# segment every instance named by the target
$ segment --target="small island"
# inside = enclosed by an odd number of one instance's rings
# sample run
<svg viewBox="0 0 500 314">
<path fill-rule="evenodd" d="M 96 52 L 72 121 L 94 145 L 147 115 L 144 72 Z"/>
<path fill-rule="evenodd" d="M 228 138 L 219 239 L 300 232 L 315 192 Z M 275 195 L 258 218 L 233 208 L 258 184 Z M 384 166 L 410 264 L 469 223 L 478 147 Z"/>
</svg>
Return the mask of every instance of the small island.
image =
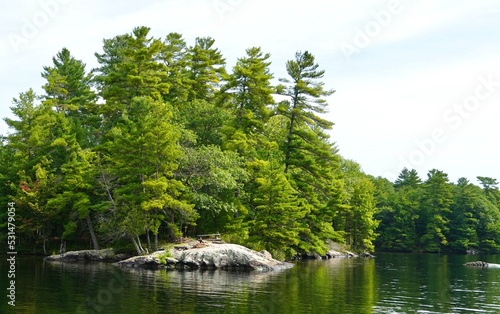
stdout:
<svg viewBox="0 0 500 314">
<path fill-rule="evenodd" d="M 263 250 L 259 252 L 238 244 L 226 243 L 218 238 L 204 240 L 200 238 L 199 240 L 191 239 L 181 244 L 171 245 L 167 248 L 161 249 L 150 254 L 131 256 L 123 253 L 117 254 L 112 248 L 100 250 L 86 250 L 74 251 L 45 257 L 45 260 L 51 262 L 64 262 L 68 263 L 83 262 L 112 262 L 114 266 L 129 268 L 159 269 L 174 270 L 193 270 L 198 269 L 203 270 L 210 269 L 260 271 L 271 271 L 287 269 L 293 267 L 293 263 L 274 259 L 269 251 Z M 309 254 L 297 255 L 294 259 L 323 259 L 345 257 L 374 257 L 368 253 L 357 254 L 347 251 L 338 251 L 332 248 L 325 255 Z M 331 244 L 337 248 L 339 244 Z"/>
<path fill-rule="evenodd" d="M 219 243 L 213 243 L 209 241 L 197 242 L 199 241 L 192 241 L 179 246 L 175 246 L 169 250 L 159 251 L 149 255 L 133 257 L 116 263 L 114 265 L 125 267 L 160 268 L 175 269 L 212 269 L 243 270 L 270 271 L 291 268 L 293 264 L 273 259 L 270 253 L 266 251 L 258 252 L 237 244 Z"/>
</svg>

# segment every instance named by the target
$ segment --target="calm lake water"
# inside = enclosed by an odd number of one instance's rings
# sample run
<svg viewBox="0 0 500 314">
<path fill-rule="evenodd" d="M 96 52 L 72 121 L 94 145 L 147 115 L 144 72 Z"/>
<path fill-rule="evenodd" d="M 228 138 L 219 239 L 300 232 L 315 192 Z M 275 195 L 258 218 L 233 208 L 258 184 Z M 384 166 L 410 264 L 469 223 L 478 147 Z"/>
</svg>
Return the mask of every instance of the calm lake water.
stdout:
<svg viewBox="0 0 500 314">
<path fill-rule="evenodd" d="M 40 257 L 17 257 L 16 272 L 16 310 L 7 304 L 7 269 L 6 256 L 1 256 L 0 269 L 1 283 L 4 293 L 0 306 L 0 313 L 225 313 L 412 313 L 500 313 L 500 269 L 476 269 L 463 266 L 466 261 L 481 260 L 500 264 L 500 256 L 479 256 L 395 254 L 380 254 L 374 259 L 337 259 L 296 263 L 294 268 L 285 271 L 268 273 L 213 271 L 153 271 L 120 269 L 108 264 L 65 264 L 44 262 Z"/>
</svg>

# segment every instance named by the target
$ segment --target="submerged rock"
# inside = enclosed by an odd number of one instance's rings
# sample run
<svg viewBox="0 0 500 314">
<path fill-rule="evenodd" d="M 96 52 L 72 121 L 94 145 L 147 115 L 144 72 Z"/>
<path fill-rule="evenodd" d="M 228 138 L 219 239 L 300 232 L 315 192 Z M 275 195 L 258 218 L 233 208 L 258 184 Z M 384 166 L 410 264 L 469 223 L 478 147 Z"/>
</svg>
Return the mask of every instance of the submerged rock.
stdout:
<svg viewBox="0 0 500 314">
<path fill-rule="evenodd" d="M 47 261 L 72 262 L 95 262 L 93 261 L 102 262 L 114 262 L 122 259 L 126 257 L 125 255 L 121 254 L 116 254 L 112 248 L 108 249 L 98 250 L 88 250 L 72 251 L 61 254 L 53 255 L 45 257 L 46 262 Z"/>
<path fill-rule="evenodd" d="M 470 249 L 467 249 L 466 252 L 468 255 L 476 255 L 480 254 L 480 251 L 476 249 L 472 249 L 474 248 Z"/>
<path fill-rule="evenodd" d="M 328 251 L 324 254 L 326 255 L 321 256 L 322 259 L 339 258 L 351 258 L 355 257 L 372 258 L 375 256 L 368 252 L 363 252 L 358 255 L 358 254 L 348 251 L 344 245 L 331 241 L 327 241 L 326 243 Z M 303 255 L 302 258 L 306 258 L 306 259 L 310 258 L 311 254 L 307 254 L 309 255 Z"/>
<path fill-rule="evenodd" d="M 360 257 L 370 258 L 374 258 L 375 256 L 368 252 L 364 252 L 360 254 Z"/>
<path fill-rule="evenodd" d="M 475 261 L 473 262 L 468 262 L 464 264 L 465 266 L 478 267 L 487 267 L 490 265 L 486 262 L 482 261 Z"/>
<path fill-rule="evenodd" d="M 485 267 L 492 268 L 500 268 L 500 264 L 489 263 L 482 261 L 476 261 L 472 262 L 468 262 L 463 265 L 473 267 L 487 268 Z"/>
</svg>

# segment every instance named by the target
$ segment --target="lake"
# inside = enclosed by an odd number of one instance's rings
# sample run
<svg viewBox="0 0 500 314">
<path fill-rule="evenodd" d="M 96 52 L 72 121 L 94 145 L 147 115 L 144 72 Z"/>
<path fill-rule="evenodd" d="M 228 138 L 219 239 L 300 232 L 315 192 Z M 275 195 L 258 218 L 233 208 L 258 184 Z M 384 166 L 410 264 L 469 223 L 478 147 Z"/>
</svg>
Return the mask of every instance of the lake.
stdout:
<svg viewBox="0 0 500 314">
<path fill-rule="evenodd" d="M 397 254 L 379 253 L 375 259 L 343 258 L 320 261 L 297 262 L 292 269 L 267 273 L 219 271 L 156 271 L 120 269 L 108 264 L 65 264 L 44 262 L 41 257 L 17 256 L 16 267 L 16 310 L 7 304 L 8 272 L 7 256 L 1 256 L 0 273 L 4 295 L 0 304 L 0 313 L 243 313 L 419 313 L 500 313 L 500 269 L 479 269 L 462 266 L 467 261 L 482 260 L 500 264 L 500 256 L 474 256 L 419 254 Z"/>
</svg>

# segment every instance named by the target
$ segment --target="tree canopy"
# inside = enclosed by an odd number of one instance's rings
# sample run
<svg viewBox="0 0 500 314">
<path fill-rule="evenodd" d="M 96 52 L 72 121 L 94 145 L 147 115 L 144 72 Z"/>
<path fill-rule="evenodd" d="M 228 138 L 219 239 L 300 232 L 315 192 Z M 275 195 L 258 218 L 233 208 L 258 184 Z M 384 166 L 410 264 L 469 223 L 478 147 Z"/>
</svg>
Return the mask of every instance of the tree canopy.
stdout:
<svg viewBox="0 0 500 314">
<path fill-rule="evenodd" d="M 97 248 L 107 245 L 128 245 L 139 254 L 156 249 L 160 240 L 173 241 L 203 233 L 222 233 L 226 240 L 269 251 L 276 257 L 289 259 L 304 253 L 326 254 L 330 241 L 341 243 L 357 251 L 390 250 L 402 251 L 459 252 L 475 249 L 487 252 L 500 252 L 500 196 L 497 179 L 479 176 L 480 187 L 462 178 L 456 183 L 450 182 L 446 173 L 436 169 L 430 170 L 424 182 L 415 170 L 404 169 L 394 182 L 366 174 L 356 162 L 342 157 L 330 135 L 335 123 L 325 118 L 335 90 L 326 87 L 323 81 L 326 75 L 310 51 L 294 52 L 284 66 L 287 76 L 275 80 L 271 54 L 258 47 L 250 47 L 229 71 L 224 57 L 212 37 L 197 37 L 190 46 L 180 33 L 171 33 L 162 38 L 152 37 L 148 27 L 140 26 L 127 33 L 103 40 L 102 51 L 94 54 L 99 66 L 90 70 L 66 48 L 62 48 L 42 71 L 44 83 L 38 96 L 32 89 L 22 92 L 11 102 L 12 118 L 4 118 L 10 129 L 9 134 L 0 137 L 0 198 L 5 202 L 16 202 L 19 240 L 30 251 L 48 254 L 49 250 L 64 250 L 66 245 Z M 0 226 L 5 226 L 7 215 L 1 212 Z M 6 237 L 5 228 L 1 228 L 0 238 Z"/>
</svg>

